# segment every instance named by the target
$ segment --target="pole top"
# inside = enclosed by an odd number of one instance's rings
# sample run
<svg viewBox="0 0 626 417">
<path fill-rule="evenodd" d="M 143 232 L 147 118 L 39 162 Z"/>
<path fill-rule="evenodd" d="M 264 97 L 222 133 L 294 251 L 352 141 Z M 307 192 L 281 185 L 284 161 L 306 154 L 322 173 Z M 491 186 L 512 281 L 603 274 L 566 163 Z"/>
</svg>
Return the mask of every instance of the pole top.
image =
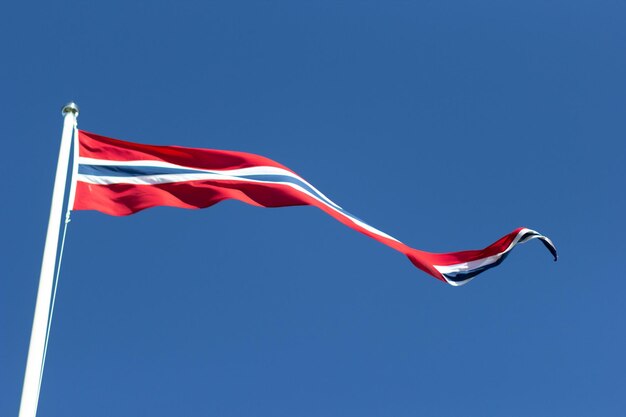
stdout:
<svg viewBox="0 0 626 417">
<path fill-rule="evenodd" d="M 73 113 L 75 117 L 77 117 L 79 113 L 79 109 L 75 102 L 68 102 L 62 109 L 62 113 L 64 116 L 68 113 Z"/>
</svg>

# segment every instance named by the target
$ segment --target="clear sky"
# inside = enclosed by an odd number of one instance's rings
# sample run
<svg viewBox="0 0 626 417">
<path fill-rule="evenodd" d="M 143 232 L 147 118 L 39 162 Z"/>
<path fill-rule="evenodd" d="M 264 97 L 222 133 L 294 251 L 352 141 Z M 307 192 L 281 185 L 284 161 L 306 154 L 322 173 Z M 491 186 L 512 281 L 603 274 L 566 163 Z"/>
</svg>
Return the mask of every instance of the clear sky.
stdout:
<svg viewBox="0 0 626 417">
<path fill-rule="evenodd" d="M 626 410 L 624 238 L 626 158 L 626 3 L 620 1 L 207 2 L 111 1 L 101 2 L 7 2 L 0 13 L 0 64 L 3 187 L 0 292 L 0 416 L 17 416 L 62 123 L 60 106 L 73 99 L 80 107 L 79 127 L 104 135 L 139 142 L 237 150 L 262 154 L 288 165 L 349 211 L 416 248 L 440 252 L 483 247 L 521 225 L 551 236 L 561 256 L 556 264 L 538 240 L 521 246 L 501 265 L 460 288 L 450 287 L 415 269 L 404 256 L 345 227 L 314 208 L 263 209 L 229 201 L 205 210 L 156 208 L 122 219 L 91 212 L 75 212 L 69 231 L 39 409 L 39 416 L 455 416 L 619 416 Z"/>
</svg>

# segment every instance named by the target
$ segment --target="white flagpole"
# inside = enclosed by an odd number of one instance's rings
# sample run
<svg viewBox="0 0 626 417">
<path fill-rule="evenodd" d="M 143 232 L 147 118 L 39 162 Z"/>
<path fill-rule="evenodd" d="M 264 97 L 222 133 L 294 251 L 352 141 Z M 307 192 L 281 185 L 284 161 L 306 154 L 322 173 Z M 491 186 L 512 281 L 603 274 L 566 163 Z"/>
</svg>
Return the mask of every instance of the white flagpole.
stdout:
<svg viewBox="0 0 626 417">
<path fill-rule="evenodd" d="M 59 235 L 66 184 L 72 136 L 79 110 L 75 103 L 72 102 L 63 107 L 64 122 L 54 186 L 48 227 L 44 250 L 34 316 L 19 413 L 19 417 L 36 417 L 43 367 L 43 358 L 48 325 L 54 276 L 57 254 Z"/>
</svg>

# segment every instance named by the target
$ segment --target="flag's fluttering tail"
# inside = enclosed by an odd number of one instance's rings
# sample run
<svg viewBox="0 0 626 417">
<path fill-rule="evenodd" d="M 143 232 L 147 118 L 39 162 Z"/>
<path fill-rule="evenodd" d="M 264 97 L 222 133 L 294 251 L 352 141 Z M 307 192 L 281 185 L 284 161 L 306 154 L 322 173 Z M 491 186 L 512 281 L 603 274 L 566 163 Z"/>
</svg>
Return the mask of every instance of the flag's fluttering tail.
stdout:
<svg viewBox="0 0 626 417">
<path fill-rule="evenodd" d="M 501 263 L 516 245 L 535 238 L 540 239 L 556 259 L 556 248 L 548 238 L 528 228 L 518 228 L 484 249 L 438 254 L 414 249 L 352 215 L 336 204 L 304 179 L 286 167 L 270 159 L 249 153 L 170 146 L 156 146 L 127 142 L 79 131 L 79 145 L 78 172 L 74 210 L 96 210 L 110 215 L 125 216 L 153 206 L 169 206 L 185 208 L 205 208 L 227 199 L 236 199 L 255 206 L 274 207 L 308 205 L 317 207 L 344 224 L 406 255 L 414 265 L 438 279 L 456 286 L 464 284 L 480 273 Z"/>
</svg>

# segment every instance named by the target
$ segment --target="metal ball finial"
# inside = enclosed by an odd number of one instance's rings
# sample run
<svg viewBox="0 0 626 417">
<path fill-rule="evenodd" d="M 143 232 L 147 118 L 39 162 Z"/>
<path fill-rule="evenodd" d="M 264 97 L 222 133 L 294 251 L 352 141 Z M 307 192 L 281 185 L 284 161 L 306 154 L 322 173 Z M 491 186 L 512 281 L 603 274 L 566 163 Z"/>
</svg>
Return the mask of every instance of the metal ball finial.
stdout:
<svg viewBox="0 0 626 417">
<path fill-rule="evenodd" d="M 62 112 L 63 116 L 70 112 L 74 114 L 77 117 L 79 113 L 79 109 L 75 102 L 69 102 L 62 108 Z"/>
</svg>

